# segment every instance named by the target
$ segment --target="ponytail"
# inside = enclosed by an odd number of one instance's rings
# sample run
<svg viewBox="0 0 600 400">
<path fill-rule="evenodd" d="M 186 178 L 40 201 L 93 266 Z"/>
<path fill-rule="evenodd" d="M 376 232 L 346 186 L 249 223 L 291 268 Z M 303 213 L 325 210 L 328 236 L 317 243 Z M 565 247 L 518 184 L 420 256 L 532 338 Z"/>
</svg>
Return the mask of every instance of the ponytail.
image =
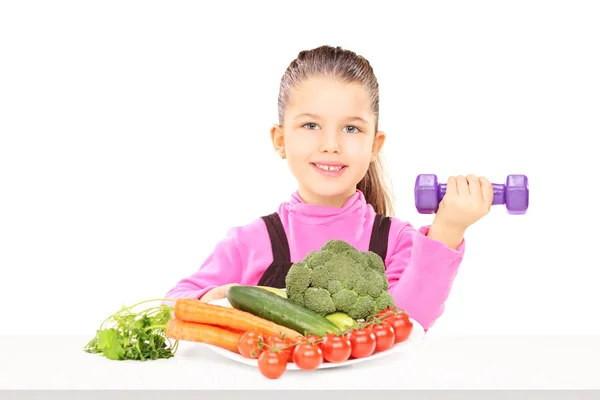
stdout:
<svg viewBox="0 0 600 400">
<path fill-rule="evenodd" d="M 375 161 L 370 164 L 367 172 L 364 178 L 358 183 L 357 188 L 359 190 L 364 194 L 366 202 L 372 206 L 376 213 L 386 216 L 393 216 L 394 212 L 393 207 L 393 197 L 390 185 L 385 179 L 383 163 L 380 155 Z"/>
</svg>

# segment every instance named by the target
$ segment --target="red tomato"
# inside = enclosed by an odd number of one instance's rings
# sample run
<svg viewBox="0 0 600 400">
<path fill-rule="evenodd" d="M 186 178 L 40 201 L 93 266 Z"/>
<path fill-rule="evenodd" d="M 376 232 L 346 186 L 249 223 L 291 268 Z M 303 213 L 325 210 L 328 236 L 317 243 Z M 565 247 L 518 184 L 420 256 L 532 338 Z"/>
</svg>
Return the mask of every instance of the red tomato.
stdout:
<svg viewBox="0 0 600 400">
<path fill-rule="evenodd" d="M 301 342 L 312 344 L 317 346 L 321 348 L 322 350 L 322 338 L 317 335 L 311 334 L 307 336 L 300 339 Z"/>
<path fill-rule="evenodd" d="M 389 308 L 384 310 L 379 311 L 376 315 L 377 318 L 380 318 L 388 316 L 398 312 L 393 309 Z"/>
<path fill-rule="evenodd" d="M 346 335 L 338 336 L 334 334 L 330 334 L 325 336 L 321 344 L 323 355 L 324 360 L 329 362 L 336 363 L 343 362 L 349 359 L 351 353 L 352 347 L 350 341 Z"/>
<path fill-rule="evenodd" d="M 286 355 L 280 352 L 275 352 L 271 350 L 264 350 L 258 358 L 258 368 L 262 375 L 270 379 L 276 379 L 281 377 L 286 370 L 287 366 L 287 362 Z"/>
<path fill-rule="evenodd" d="M 309 335 L 304 338 L 304 339 L 309 342 L 313 342 L 321 339 L 318 335 L 312 334 Z"/>
<path fill-rule="evenodd" d="M 395 314 L 389 317 L 385 318 L 385 321 L 391 325 L 394 330 L 395 335 L 395 339 L 394 343 L 402 342 L 408 339 L 412 332 L 413 328 L 413 323 L 409 318 L 408 314 L 404 313 L 398 313 L 400 314 Z"/>
<path fill-rule="evenodd" d="M 323 360 L 323 354 L 321 349 L 319 345 L 307 343 L 299 343 L 295 348 L 293 354 L 293 358 L 294 362 L 300 369 L 305 370 L 315 370 L 322 364 Z"/>
<path fill-rule="evenodd" d="M 264 341 L 262 334 L 258 332 L 254 331 L 248 331 L 243 334 L 240 338 L 238 345 L 238 349 L 241 355 L 247 358 L 257 359 L 264 348 L 262 348 Z"/>
<path fill-rule="evenodd" d="M 266 342 L 270 349 L 274 349 L 275 348 L 280 350 L 280 352 L 284 354 L 286 358 L 286 361 L 291 361 L 293 348 L 292 346 L 293 342 L 291 339 L 285 338 L 277 335 L 273 335 L 268 338 Z"/>
<path fill-rule="evenodd" d="M 375 336 L 376 342 L 375 352 L 379 352 L 389 350 L 394 344 L 395 338 L 395 334 L 394 330 L 392 326 L 386 322 L 380 322 L 382 323 L 375 324 L 371 326 L 371 330 Z"/>
<path fill-rule="evenodd" d="M 348 338 L 351 344 L 351 357 L 356 358 L 362 358 L 367 357 L 373 354 L 375 350 L 376 344 L 376 338 L 373 332 L 369 329 L 361 329 L 359 330 L 353 330 L 348 333 Z"/>
</svg>

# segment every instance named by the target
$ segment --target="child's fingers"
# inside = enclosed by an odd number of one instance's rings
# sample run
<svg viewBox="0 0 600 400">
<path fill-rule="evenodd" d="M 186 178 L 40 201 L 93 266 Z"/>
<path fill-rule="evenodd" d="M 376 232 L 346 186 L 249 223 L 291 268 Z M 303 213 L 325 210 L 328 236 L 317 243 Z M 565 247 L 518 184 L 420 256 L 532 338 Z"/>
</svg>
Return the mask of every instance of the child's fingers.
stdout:
<svg viewBox="0 0 600 400">
<path fill-rule="evenodd" d="M 487 178 L 483 177 L 478 177 L 481 187 L 481 189 L 482 197 L 486 206 L 491 207 L 493 201 L 494 193 L 493 186 L 492 184 Z"/>
<path fill-rule="evenodd" d="M 481 191 L 480 182 L 478 178 L 474 175 L 473 174 L 469 174 L 466 178 L 468 185 L 469 192 L 473 197 L 477 199 L 481 199 L 482 194 Z"/>
<path fill-rule="evenodd" d="M 465 176 L 460 175 L 456 177 L 456 182 L 457 192 L 459 196 L 468 196 L 470 192 L 468 182 Z"/>
<path fill-rule="evenodd" d="M 452 176 L 450 176 L 447 181 L 446 186 L 446 195 L 454 196 L 458 194 L 457 190 L 456 177 Z"/>
</svg>

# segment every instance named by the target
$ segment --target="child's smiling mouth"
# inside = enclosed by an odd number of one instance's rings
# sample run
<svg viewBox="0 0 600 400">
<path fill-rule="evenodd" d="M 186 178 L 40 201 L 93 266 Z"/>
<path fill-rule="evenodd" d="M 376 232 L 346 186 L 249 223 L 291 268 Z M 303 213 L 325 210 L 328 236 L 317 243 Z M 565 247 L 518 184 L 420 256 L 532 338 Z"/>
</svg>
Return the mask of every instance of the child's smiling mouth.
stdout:
<svg viewBox="0 0 600 400">
<path fill-rule="evenodd" d="M 339 176 L 344 172 L 347 167 L 347 165 L 342 164 L 338 163 L 326 162 L 315 162 L 311 164 L 315 170 L 316 170 L 321 174 L 325 176 L 331 177 L 335 177 Z"/>
</svg>

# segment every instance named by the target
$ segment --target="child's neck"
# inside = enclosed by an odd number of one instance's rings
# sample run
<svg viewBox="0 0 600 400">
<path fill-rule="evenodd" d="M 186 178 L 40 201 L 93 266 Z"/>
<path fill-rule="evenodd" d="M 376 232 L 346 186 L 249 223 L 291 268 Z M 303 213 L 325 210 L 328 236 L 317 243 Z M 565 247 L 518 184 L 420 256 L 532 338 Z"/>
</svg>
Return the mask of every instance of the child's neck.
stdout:
<svg viewBox="0 0 600 400">
<path fill-rule="evenodd" d="M 303 201 L 308 204 L 321 206 L 335 208 L 342 208 L 350 198 L 356 193 L 356 189 L 353 189 L 346 193 L 334 196 L 324 196 L 305 190 L 299 189 L 298 194 Z"/>
</svg>

